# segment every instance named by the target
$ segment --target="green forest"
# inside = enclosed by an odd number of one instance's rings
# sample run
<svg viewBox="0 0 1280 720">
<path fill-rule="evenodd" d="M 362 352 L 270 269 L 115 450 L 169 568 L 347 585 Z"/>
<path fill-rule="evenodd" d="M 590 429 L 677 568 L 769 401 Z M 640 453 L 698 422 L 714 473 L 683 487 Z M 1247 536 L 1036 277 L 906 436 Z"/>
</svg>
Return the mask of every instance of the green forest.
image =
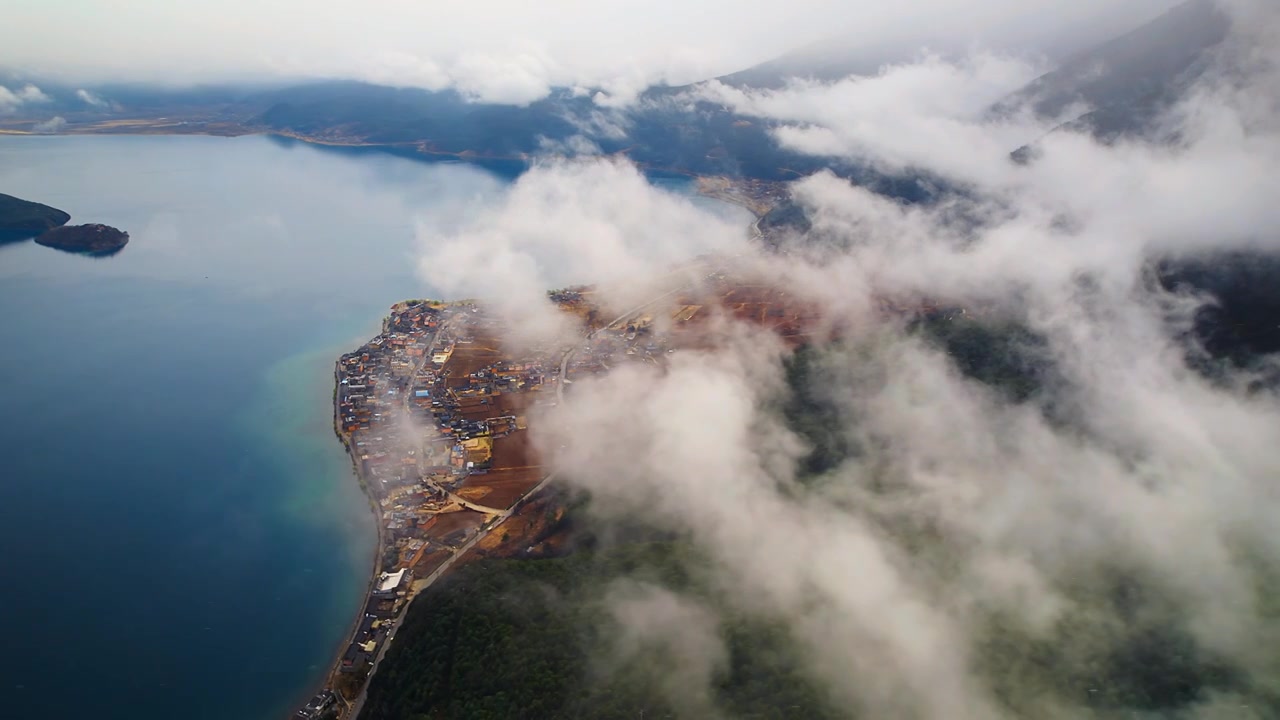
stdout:
<svg viewBox="0 0 1280 720">
<path fill-rule="evenodd" d="M 640 654 L 619 654 L 611 650 L 615 627 L 604 598 L 618 579 L 648 578 L 653 584 L 712 600 L 688 570 L 699 562 L 685 543 L 670 541 L 626 542 L 608 547 L 585 547 L 565 557 L 521 560 L 486 560 L 467 566 L 417 598 L 369 689 L 363 720 L 420 720 L 450 718 L 684 718 L 663 688 L 678 660 L 662 647 L 645 648 Z M 842 718 L 803 675 L 799 653 L 782 629 L 717 608 L 716 629 L 728 651 L 727 659 L 714 681 L 711 703 L 723 713 L 736 718 Z"/>
</svg>

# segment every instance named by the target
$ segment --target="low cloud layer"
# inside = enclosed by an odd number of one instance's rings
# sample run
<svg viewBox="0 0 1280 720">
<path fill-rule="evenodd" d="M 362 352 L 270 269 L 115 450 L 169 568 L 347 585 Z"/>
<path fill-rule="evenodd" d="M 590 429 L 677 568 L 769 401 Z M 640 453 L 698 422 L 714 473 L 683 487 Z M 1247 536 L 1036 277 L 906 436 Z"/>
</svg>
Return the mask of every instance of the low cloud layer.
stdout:
<svg viewBox="0 0 1280 720">
<path fill-rule="evenodd" d="M 512 326 L 529 339 L 574 333 L 545 295 L 551 289 L 584 282 L 598 283 L 606 310 L 621 312 L 650 295 L 676 263 L 702 253 L 740 251 L 748 238 L 740 217 L 716 216 L 698 208 L 685 196 L 652 188 L 645 177 L 632 165 L 621 160 L 598 159 L 590 161 L 548 160 L 521 176 L 495 207 L 474 208 L 469 212 L 476 220 L 461 227 L 441 228 L 433 218 L 421 220 L 419 233 L 424 253 L 420 261 L 421 274 L 431 286 L 451 297 L 487 297 Z"/>
<path fill-rule="evenodd" d="M 36 123 L 32 126 L 31 131 L 35 133 L 44 134 L 55 134 L 61 132 L 67 124 L 65 118 L 59 116 L 55 116 L 48 120 Z"/>
<path fill-rule="evenodd" d="M 851 77 L 832 83 L 797 81 L 781 90 L 749 91 L 712 83 L 698 90 L 700 97 L 725 104 L 741 114 L 783 122 L 774 134 L 783 147 L 807 154 L 856 158 L 895 173 L 910 168 L 969 169 L 977 165 L 1003 168 L 1002 158 L 1009 150 L 1037 137 L 1045 131 L 1042 123 L 1026 116 L 1016 117 L 996 127 L 983 121 L 993 105 L 1029 82 L 1047 69 L 1012 57 L 979 53 L 957 63 L 929 54 L 916 61 L 885 66 L 873 77 Z"/>
<path fill-rule="evenodd" d="M 1042 137 L 1035 162 L 1018 166 L 1007 153 L 1051 129 L 1040 120 L 987 118 L 985 104 L 1034 70 L 989 54 L 950 64 L 931 56 L 868 79 L 746 95 L 719 87 L 723 101 L 782 124 L 775 137 L 797 150 L 943 179 L 965 190 L 931 206 L 906 206 L 824 172 L 794 184 L 792 193 L 814 222 L 809 237 L 794 238 L 786 255 L 745 248 L 723 220 L 647 185 L 626 165 L 594 158 L 542 167 L 521 179 L 504 205 L 446 238 L 426 238 L 426 277 L 450 290 L 473 289 L 509 309 L 533 304 L 562 268 L 610 283 L 653 274 L 702 250 L 728 249 L 737 270 L 817 306 L 838 333 L 811 346 L 809 388 L 830 406 L 826 427 L 850 451 L 815 478 L 798 472 L 810 448 L 784 417 L 790 348 L 756 325 L 724 320 L 714 348 L 676 352 L 665 366 L 625 364 L 597 378 L 583 378 L 535 426 L 537 440 L 569 482 L 591 493 L 591 511 L 605 518 L 639 519 L 687 538 L 707 561 L 715 602 L 629 581 L 608 595 L 621 634 L 613 653 L 656 652 L 674 663 L 662 691 L 686 717 L 714 716 L 714 680 L 725 668 L 725 648 L 711 629 L 718 607 L 778 624 L 804 649 L 805 673 L 851 716 L 906 718 L 1269 718 L 1280 712 L 1279 501 L 1280 403 L 1274 391 L 1252 384 L 1256 367 L 1194 371 L 1186 331 L 1204 296 L 1166 291 L 1150 280 L 1157 258 L 1236 248 L 1280 250 L 1275 164 L 1280 157 L 1279 35 L 1273 6 L 1243 1 L 1229 5 L 1239 22 L 1218 65 L 1163 120 L 1173 144 L 1128 140 L 1107 145 L 1063 129 Z M 905 315 L 877 311 L 885 299 L 953 308 L 945 323 L 1025 332 L 1041 374 L 1030 395 L 1016 396 L 978 378 Z"/>
<path fill-rule="evenodd" d="M 36 86 L 31 84 L 27 84 L 15 90 L 12 90 L 0 84 L 0 114 L 6 114 L 17 110 L 25 106 L 36 105 L 48 102 L 51 99 Z"/>
<path fill-rule="evenodd" d="M 1174 0 L 1141 0 L 1120 6 L 1104 0 L 1000 0 L 976 4 L 969 0 L 930 0 L 906 4 L 812 0 L 784 3 L 705 0 L 694 5 L 666 0 L 604 3 L 575 0 L 547 5 L 505 0 L 442 4 L 389 0 L 358 6 L 346 2 L 285 0 L 249 3 L 239 0 L 209 6 L 124 0 L 106 5 L 85 0 L 51 3 L 40 0 L 11 1 L 0 36 L 10 68 L 39 75 L 53 74 L 71 82 L 118 81 L 159 81 L 177 84 L 328 77 L 434 89 L 452 87 L 480 99 L 521 104 L 543 97 L 553 87 L 600 88 L 607 97 L 626 99 L 656 83 L 684 84 L 739 70 L 829 37 L 834 41 L 816 54 L 839 56 L 850 49 L 875 48 L 874 54 L 892 59 L 947 38 L 958 49 L 974 43 L 1036 54 L 1050 43 L 1068 46 L 1097 41 L 1157 14 Z"/>
</svg>

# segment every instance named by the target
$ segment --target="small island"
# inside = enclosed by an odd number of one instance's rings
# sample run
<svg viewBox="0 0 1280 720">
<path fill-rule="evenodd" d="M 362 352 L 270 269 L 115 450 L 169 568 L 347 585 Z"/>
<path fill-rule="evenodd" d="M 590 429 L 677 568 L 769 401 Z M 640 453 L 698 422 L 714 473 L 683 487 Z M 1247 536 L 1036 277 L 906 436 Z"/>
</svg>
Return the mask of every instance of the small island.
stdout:
<svg viewBox="0 0 1280 720">
<path fill-rule="evenodd" d="M 128 233 L 103 224 L 87 224 L 75 226 L 64 226 L 53 228 L 36 237 L 35 242 L 41 245 L 71 252 L 96 255 L 111 254 L 117 252 L 127 244 L 129 237 Z"/>
<path fill-rule="evenodd" d="M 0 242 L 34 237 L 65 224 L 69 221 L 71 216 L 64 211 L 41 204 L 24 200 L 8 195 L 0 194 Z"/>
</svg>

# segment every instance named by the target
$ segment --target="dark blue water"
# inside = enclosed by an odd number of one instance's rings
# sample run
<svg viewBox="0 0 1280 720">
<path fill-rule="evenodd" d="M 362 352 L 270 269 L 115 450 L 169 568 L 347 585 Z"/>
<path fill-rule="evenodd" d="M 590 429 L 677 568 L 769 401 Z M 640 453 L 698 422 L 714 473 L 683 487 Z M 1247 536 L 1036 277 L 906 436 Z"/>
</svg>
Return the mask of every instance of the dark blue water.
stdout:
<svg viewBox="0 0 1280 720">
<path fill-rule="evenodd" d="M 398 299 L 430 293 L 413 275 L 414 218 L 445 217 L 501 191 L 507 180 L 466 165 L 419 163 L 386 155 L 332 153 L 255 138 L 7 138 L 0 140 L 0 191 L 44 202 L 71 212 L 74 222 L 106 222 L 131 232 L 130 246 L 109 260 L 74 256 L 28 243 L 0 246 L 0 369 L 4 399 L 0 420 L 0 610 L 2 718 L 281 718 L 323 673 L 363 598 L 374 542 L 372 519 L 329 424 L 332 360 L 373 333 L 387 306 Z"/>
<path fill-rule="evenodd" d="M 0 246 L 0 571 L 0 718 L 277 720 L 292 710 L 324 675 L 364 596 L 375 539 L 372 517 L 331 428 L 332 362 L 373 334 L 391 302 L 435 294 L 414 277 L 417 221 L 445 231 L 492 203 L 522 167 L 425 163 L 376 152 L 335 151 L 263 138 L 146 137 L 0 138 L 0 191 L 63 208 L 78 222 L 104 222 L 132 233 L 126 250 L 106 260 L 70 255 L 27 242 Z M 685 180 L 662 179 L 663 187 L 688 190 Z"/>
</svg>

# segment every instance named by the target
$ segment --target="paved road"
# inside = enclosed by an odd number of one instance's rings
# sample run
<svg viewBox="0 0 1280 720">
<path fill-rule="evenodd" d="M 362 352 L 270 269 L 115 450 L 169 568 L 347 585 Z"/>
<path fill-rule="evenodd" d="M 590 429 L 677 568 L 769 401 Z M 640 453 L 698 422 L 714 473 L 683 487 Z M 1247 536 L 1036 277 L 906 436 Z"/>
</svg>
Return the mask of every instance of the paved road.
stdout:
<svg viewBox="0 0 1280 720">
<path fill-rule="evenodd" d="M 544 489 L 556 477 L 553 472 L 545 477 L 518 502 L 513 507 L 501 512 L 488 525 L 458 548 L 442 565 L 424 579 L 415 582 L 410 599 L 394 619 L 392 628 L 377 653 L 364 688 L 350 707 L 349 712 L 344 716 L 353 719 L 358 718 L 366 698 L 367 689 L 404 618 L 411 604 L 412 598 L 424 591 L 440 578 L 459 560 L 475 547 L 488 533 L 514 514 L 524 502 Z"/>
<path fill-rule="evenodd" d="M 504 511 L 500 509 L 485 506 L 467 500 L 451 492 L 445 491 L 446 495 L 450 500 L 459 504 L 467 508 L 486 515 L 501 515 Z"/>
</svg>

